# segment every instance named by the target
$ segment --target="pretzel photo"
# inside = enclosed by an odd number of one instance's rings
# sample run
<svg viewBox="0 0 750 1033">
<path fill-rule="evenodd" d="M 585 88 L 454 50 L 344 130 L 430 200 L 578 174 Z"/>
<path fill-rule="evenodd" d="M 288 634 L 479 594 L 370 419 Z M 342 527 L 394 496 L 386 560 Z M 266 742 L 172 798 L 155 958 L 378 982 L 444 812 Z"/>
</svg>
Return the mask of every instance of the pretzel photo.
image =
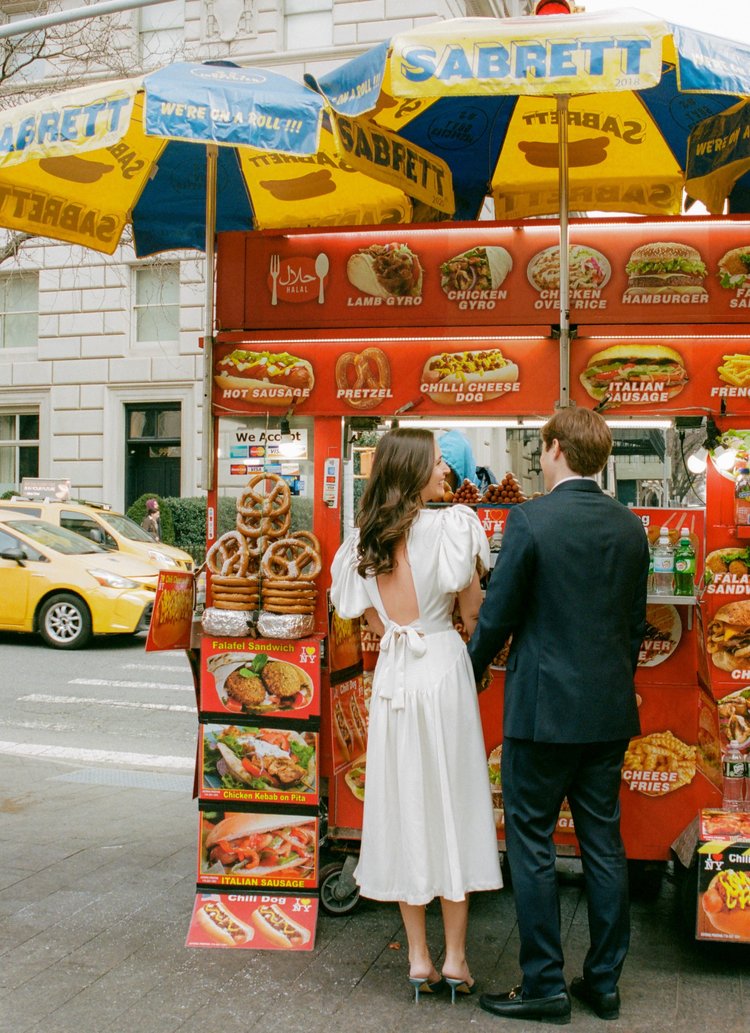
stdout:
<svg viewBox="0 0 750 1033">
<path fill-rule="evenodd" d="M 233 530 L 222 535 L 208 550 L 205 561 L 208 568 L 212 574 L 217 574 L 225 577 L 233 575 L 242 578 L 247 577 L 250 560 L 250 554 L 246 537 L 237 530 Z"/>
<path fill-rule="evenodd" d="M 311 581 L 320 573 L 322 564 L 318 539 L 310 532 L 301 531 L 291 536 L 270 543 L 263 554 L 261 562 L 261 572 L 264 577 L 272 579 L 277 578 L 305 581 Z"/>
<path fill-rule="evenodd" d="M 338 357 L 335 368 L 335 378 L 338 396 L 343 398 L 350 406 L 359 409 L 370 409 L 380 404 L 387 395 L 387 390 L 391 384 L 391 372 L 388 358 L 380 348 L 368 347 L 360 353 L 350 352 L 343 353 Z"/>
<path fill-rule="evenodd" d="M 257 538 L 263 535 L 272 537 L 285 535 L 291 522 L 291 492 L 288 484 L 280 475 L 268 473 L 258 473 L 251 477 L 237 504 L 237 529 L 250 538 Z"/>
</svg>

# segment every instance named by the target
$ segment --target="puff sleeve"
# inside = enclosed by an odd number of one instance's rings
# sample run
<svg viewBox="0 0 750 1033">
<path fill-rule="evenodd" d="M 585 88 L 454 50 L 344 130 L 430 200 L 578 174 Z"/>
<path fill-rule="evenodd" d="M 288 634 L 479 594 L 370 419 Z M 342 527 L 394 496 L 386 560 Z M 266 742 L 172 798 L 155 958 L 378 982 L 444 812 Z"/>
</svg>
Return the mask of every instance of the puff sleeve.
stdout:
<svg viewBox="0 0 750 1033">
<path fill-rule="evenodd" d="M 438 581 L 441 591 L 446 593 L 463 591 L 470 583 L 476 570 L 482 575 L 489 569 L 490 555 L 489 544 L 483 528 L 475 512 L 467 506 L 458 504 L 442 511 L 438 543 Z"/>
<path fill-rule="evenodd" d="M 373 605 L 367 591 L 366 584 L 357 571 L 357 547 L 359 535 L 357 530 L 342 543 L 335 556 L 331 568 L 332 579 L 330 595 L 337 612 L 343 619 L 351 619 L 362 615 L 366 609 Z"/>
</svg>

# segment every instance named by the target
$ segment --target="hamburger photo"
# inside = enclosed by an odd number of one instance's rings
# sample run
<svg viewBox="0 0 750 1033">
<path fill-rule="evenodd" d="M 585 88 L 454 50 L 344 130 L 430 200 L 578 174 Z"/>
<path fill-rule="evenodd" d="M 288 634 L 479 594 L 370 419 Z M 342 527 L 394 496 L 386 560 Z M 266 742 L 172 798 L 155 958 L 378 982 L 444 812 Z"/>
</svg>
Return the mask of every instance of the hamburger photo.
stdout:
<svg viewBox="0 0 750 1033">
<path fill-rule="evenodd" d="M 587 393 L 593 398 L 600 401 L 611 395 L 617 397 L 629 384 L 634 390 L 646 392 L 659 390 L 666 393 L 667 398 L 672 398 L 682 390 L 688 381 L 688 375 L 681 354 L 674 349 L 663 345 L 629 343 L 609 347 L 592 354 L 579 378 Z"/>
<path fill-rule="evenodd" d="M 626 266 L 628 277 L 627 295 L 654 294 L 685 294 L 697 299 L 708 296 L 703 284 L 707 270 L 699 252 L 691 246 L 683 243 L 658 241 L 642 245 L 634 250 Z"/>
<path fill-rule="evenodd" d="M 750 598 L 745 598 L 720 606 L 707 626 L 706 647 L 714 666 L 724 671 L 733 672 L 737 670 L 750 669 Z"/>
</svg>

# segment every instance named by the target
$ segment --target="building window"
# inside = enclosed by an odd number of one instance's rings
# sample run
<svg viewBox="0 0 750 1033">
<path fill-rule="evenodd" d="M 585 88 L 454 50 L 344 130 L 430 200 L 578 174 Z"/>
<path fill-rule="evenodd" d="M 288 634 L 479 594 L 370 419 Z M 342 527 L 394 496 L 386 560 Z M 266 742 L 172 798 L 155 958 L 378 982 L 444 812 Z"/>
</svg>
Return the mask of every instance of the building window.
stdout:
<svg viewBox="0 0 750 1033">
<path fill-rule="evenodd" d="M 0 276 L 0 345 L 4 348 L 13 348 L 36 347 L 38 340 L 38 272 L 14 272 Z"/>
<path fill-rule="evenodd" d="M 181 52 L 184 46 L 184 35 L 185 19 L 184 0 L 170 0 L 166 2 L 142 8 L 138 11 L 139 25 L 139 37 L 141 61 L 145 66 L 154 67 L 169 63 Z"/>
<path fill-rule="evenodd" d="M 135 269 L 135 297 L 136 341 L 140 343 L 167 342 L 177 342 L 179 337 L 179 263 L 160 263 Z"/>
<path fill-rule="evenodd" d="M 18 413 L 0 412 L 0 493 L 19 490 L 23 477 L 39 477 L 39 416 L 37 412 Z"/>
<path fill-rule="evenodd" d="M 286 49 L 291 50 L 303 49 L 308 50 L 329 46 L 333 45 L 333 0 L 286 0 L 284 7 Z"/>
</svg>

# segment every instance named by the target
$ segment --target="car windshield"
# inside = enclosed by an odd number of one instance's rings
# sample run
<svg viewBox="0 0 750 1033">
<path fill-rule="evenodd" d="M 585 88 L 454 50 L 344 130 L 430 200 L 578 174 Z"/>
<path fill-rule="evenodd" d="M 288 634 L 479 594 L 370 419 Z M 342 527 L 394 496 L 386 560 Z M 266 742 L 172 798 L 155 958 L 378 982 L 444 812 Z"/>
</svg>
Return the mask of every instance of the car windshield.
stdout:
<svg viewBox="0 0 750 1033">
<path fill-rule="evenodd" d="M 117 532 L 130 540 L 148 542 L 153 544 L 154 538 L 127 516 L 112 513 L 108 513 L 101 518 Z"/>
<path fill-rule="evenodd" d="M 63 554 L 76 555 L 107 552 L 102 547 L 71 531 L 44 521 L 26 518 L 24 519 L 9 519 L 5 521 L 7 527 L 24 535 L 41 545 L 52 549 Z"/>
</svg>

